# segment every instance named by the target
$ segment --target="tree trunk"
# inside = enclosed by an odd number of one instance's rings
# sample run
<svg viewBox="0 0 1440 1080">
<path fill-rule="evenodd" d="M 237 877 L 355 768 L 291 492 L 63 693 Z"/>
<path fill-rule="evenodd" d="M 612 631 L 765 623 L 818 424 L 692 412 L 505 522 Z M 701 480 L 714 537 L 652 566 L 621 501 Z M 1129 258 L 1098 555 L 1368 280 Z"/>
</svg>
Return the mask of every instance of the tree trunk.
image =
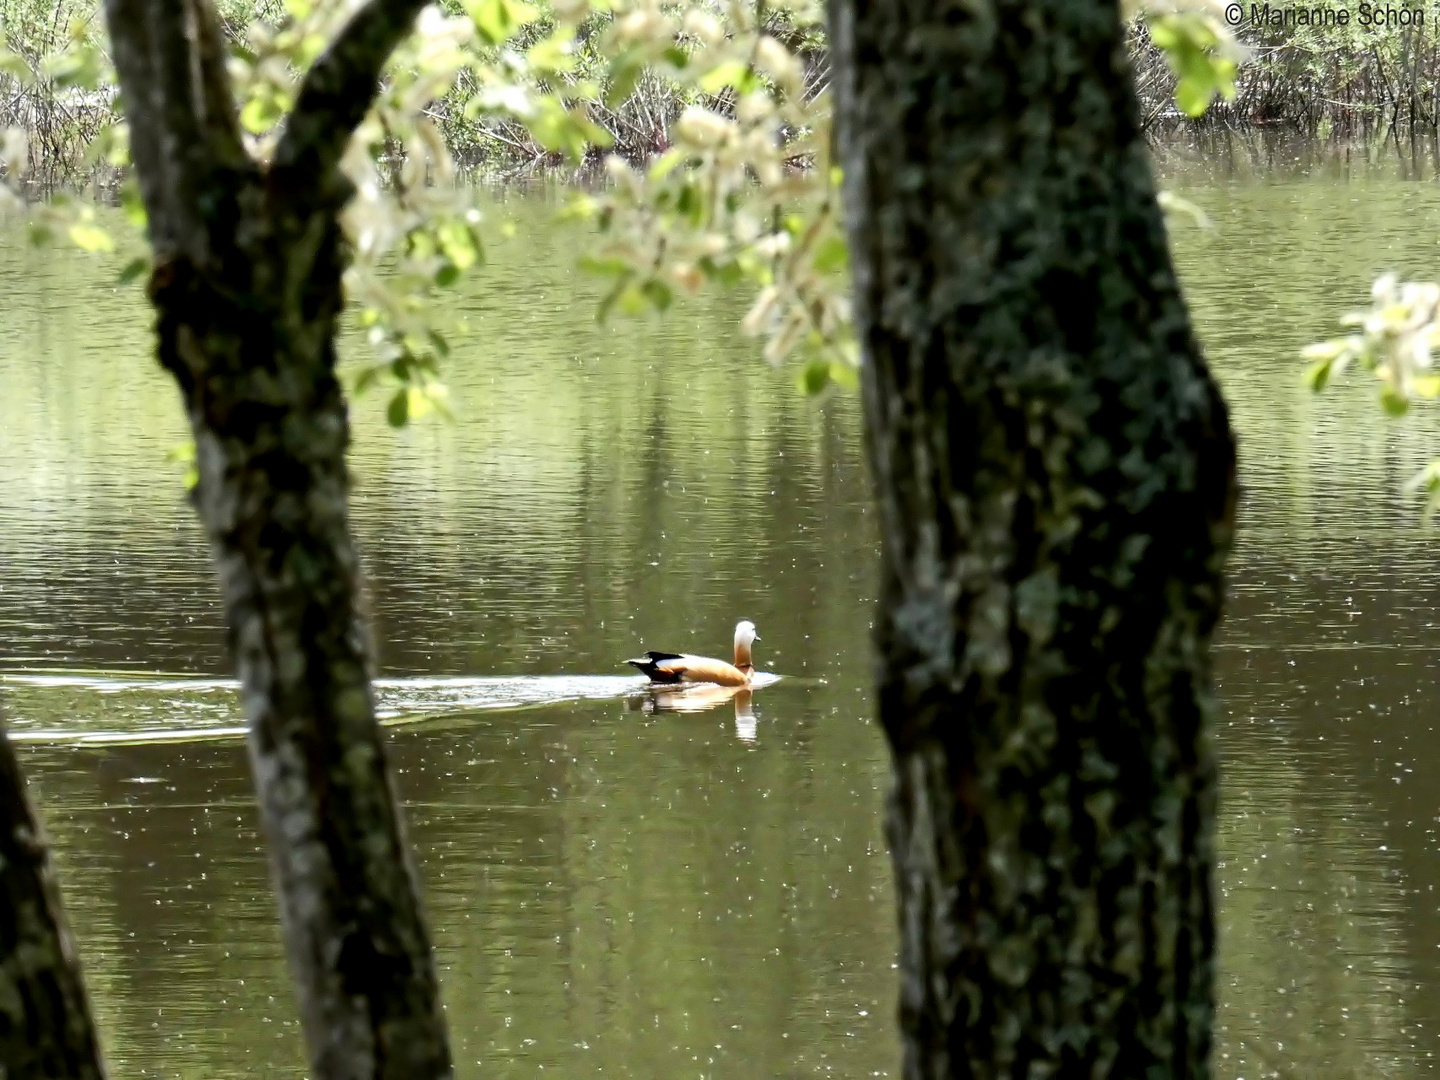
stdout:
<svg viewBox="0 0 1440 1080">
<path fill-rule="evenodd" d="M 337 214 L 351 192 L 338 167 L 339 157 L 375 92 L 380 67 L 422 6 L 411 0 L 371 0 L 309 72 L 272 163 L 263 169 L 242 149 L 224 65 L 224 51 L 208 0 L 107 0 L 107 12 L 156 263 L 151 282 L 161 363 L 176 377 L 193 434 L 199 475 L 195 501 L 216 558 L 249 729 L 250 753 L 277 884 L 286 941 L 315 1077 L 427 1080 L 452 1074 L 430 947 L 374 711 L 365 635 L 355 608 L 359 572 L 347 521 L 347 412 L 335 371 L 334 334 L 345 254 Z"/>
<path fill-rule="evenodd" d="M 26 797 L 25 783 L 11 746 L 0 726 L 0 1076 L 8 1080 L 103 1080 L 105 1073 L 80 974 L 73 940 L 64 918 L 43 831 Z"/>
<path fill-rule="evenodd" d="M 901 1019 L 905 1077 L 1208 1077 L 1214 948 L 1212 881 L 1215 779 L 1209 653 L 1233 517 L 1234 453 L 1225 407 L 1196 346 L 1169 257 L 1113 0 L 833 0 L 837 144 L 844 171 L 870 459 L 881 508 L 882 590 L 877 628 L 880 718 L 893 750 L 895 786 L 888 813 L 901 925 Z"/>
</svg>

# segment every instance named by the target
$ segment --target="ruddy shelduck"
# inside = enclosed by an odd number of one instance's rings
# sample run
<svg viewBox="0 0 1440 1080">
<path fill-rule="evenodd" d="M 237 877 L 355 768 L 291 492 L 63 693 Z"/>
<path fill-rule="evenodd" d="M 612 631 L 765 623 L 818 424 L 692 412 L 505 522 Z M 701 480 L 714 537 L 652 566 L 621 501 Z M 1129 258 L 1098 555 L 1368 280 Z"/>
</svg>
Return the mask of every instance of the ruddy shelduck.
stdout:
<svg viewBox="0 0 1440 1080">
<path fill-rule="evenodd" d="M 656 651 L 648 651 L 644 657 L 625 661 L 641 670 L 654 684 L 707 683 L 730 687 L 748 686 L 751 682 L 754 672 L 752 653 L 752 643 L 759 639 L 754 624 L 746 619 L 736 625 L 734 640 L 734 664 L 708 657 Z"/>
</svg>

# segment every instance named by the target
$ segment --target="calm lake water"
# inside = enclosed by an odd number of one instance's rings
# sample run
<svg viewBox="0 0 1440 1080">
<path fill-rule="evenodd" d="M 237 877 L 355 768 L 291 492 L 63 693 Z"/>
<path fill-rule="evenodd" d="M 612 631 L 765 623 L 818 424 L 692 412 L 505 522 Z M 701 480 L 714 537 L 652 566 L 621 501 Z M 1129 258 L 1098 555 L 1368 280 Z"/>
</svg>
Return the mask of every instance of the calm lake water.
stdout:
<svg viewBox="0 0 1440 1080">
<path fill-rule="evenodd" d="M 376 397 L 356 407 L 356 509 L 392 748 L 424 877 L 461 1077 L 894 1077 L 892 896 L 879 819 L 888 763 L 869 716 L 868 647 L 875 543 L 853 399 L 804 400 L 737 335 L 735 301 L 696 302 L 661 321 L 593 323 L 596 286 L 569 269 L 582 238 L 553 222 L 543 194 L 498 200 L 490 265 L 457 304 L 470 325 L 447 372 L 460 418 L 392 433 Z M 1316 399 L 1298 385 L 1298 347 L 1326 333 L 1381 269 L 1440 276 L 1440 189 L 1383 166 L 1238 151 L 1197 164 L 1166 156 L 1167 183 L 1214 219 L 1208 232 L 1177 219 L 1173 238 L 1199 328 L 1231 402 L 1243 454 L 1242 530 L 1217 662 L 1224 701 L 1219 1078 L 1409 1077 L 1431 1068 L 1440 1042 L 1440 626 L 1436 538 L 1399 489 L 1440 444 L 1434 416 L 1386 424 L 1360 379 Z M 152 363 L 140 292 L 112 287 L 115 266 L 72 253 L 31 253 L 12 235 L 0 241 L 0 697 L 51 833 L 110 1060 L 118 1076 L 301 1078 L 306 1072 L 256 822 L 208 559 L 166 451 L 184 438 L 173 390 Z M 627 699 L 622 659 L 646 647 L 725 651 L 736 618 L 758 622 L 760 666 L 788 676 L 741 709 L 650 715 Z"/>
</svg>

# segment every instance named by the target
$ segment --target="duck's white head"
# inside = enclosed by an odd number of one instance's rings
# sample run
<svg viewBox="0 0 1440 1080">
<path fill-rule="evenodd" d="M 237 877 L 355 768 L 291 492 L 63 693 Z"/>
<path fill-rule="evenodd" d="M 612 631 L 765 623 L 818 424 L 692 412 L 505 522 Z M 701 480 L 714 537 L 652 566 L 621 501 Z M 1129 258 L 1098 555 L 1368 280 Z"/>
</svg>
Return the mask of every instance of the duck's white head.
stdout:
<svg viewBox="0 0 1440 1080">
<path fill-rule="evenodd" d="M 748 649 L 755 641 L 760 639 L 755 626 L 750 620 L 742 620 L 736 624 L 734 643 L 737 648 L 743 647 Z"/>
</svg>

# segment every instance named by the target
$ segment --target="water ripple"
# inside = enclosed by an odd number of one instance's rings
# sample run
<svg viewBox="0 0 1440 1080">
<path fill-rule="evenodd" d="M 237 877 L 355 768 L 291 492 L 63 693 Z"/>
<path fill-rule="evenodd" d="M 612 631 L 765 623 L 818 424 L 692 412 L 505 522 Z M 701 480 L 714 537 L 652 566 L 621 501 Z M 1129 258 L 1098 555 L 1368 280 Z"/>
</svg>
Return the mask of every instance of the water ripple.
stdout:
<svg viewBox="0 0 1440 1080">
<path fill-rule="evenodd" d="M 181 741 L 244 736 L 236 680 L 87 672 L 83 673 L 0 673 L 8 734 L 14 741 L 79 744 Z M 473 711 L 535 707 L 574 701 L 617 698 L 647 693 L 650 683 L 642 676 L 602 675 L 558 675 L 554 676 L 382 678 L 374 681 L 378 717 L 386 724 L 412 723 L 440 716 Z M 757 689 L 774 683 L 780 676 L 758 672 L 754 684 Z"/>
</svg>

